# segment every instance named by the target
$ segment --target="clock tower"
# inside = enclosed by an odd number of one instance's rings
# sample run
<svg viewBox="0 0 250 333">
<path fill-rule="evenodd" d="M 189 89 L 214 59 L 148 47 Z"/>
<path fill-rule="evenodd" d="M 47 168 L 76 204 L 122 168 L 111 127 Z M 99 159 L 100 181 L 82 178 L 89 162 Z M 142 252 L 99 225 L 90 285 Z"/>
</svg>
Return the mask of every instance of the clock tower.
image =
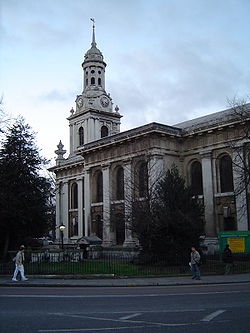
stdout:
<svg viewBox="0 0 250 333">
<path fill-rule="evenodd" d="M 86 53 L 82 64 L 83 72 L 83 91 L 79 96 L 78 94 L 75 101 L 76 103 L 75 110 L 72 108 L 70 117 L 68 118 L 70 125 L 70 155 L 76 153 L 79 148 L 83 148 L 84 145 L 89 142 L 95 141 L 103 137 L 119 133 L 120 131 L 120 120 L 121 116 L 117 105 L 113 111 L 113 101 L 109 94 L 106 93 L 105 86 L 105 72 L 106 64 L 104 61 L 102 53 L 97 47 L 95 36 L 95 28 L 94 19 L 90 19 L 93 21 L 93 27 L 91 48 Z"/>
</svg>

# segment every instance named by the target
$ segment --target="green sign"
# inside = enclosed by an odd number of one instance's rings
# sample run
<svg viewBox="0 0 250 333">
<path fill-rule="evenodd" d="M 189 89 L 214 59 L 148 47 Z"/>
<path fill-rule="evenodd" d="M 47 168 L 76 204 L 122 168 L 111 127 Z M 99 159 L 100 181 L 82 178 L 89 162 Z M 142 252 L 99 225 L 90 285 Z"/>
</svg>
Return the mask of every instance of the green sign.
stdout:
<svg viewBox="0 0 250 333">
<path fill-rule="evenodd" d="M 225 231 L 219 233 L 219 241 L 220 251 L 223 252 L 225 248 L 226 244 L 228 244 L 233 253 L 250 253 L 250 231 Z"/>
</svg>

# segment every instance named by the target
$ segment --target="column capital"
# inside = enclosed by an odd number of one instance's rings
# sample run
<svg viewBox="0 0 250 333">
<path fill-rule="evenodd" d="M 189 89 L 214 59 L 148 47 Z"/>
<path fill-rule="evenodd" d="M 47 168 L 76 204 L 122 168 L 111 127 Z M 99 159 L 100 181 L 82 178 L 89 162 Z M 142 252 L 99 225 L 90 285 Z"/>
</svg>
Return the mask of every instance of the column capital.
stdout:
<svg viewBox="0 0 250 333">
<path fill-rule="evenodd" d="M 84 170 L 86 174 L 90 174 L 91 170 L 91 168 L 89 167 L 85 167 L 85 170 Z"/>
<path fill-rule="evenodd" d="M 212 155 L 212 150 L 210 149 L 205 149 L 203 150 L 202 150 L 198 153 L 200 154 L 202 158 L 210 158 Z"/>
<path fill-rule="evenodd" d="M 111 165 L 111 163 L 103 163 L 102 165 L 101 163 L 102 170 L 109 169 Z"/>
</svg>

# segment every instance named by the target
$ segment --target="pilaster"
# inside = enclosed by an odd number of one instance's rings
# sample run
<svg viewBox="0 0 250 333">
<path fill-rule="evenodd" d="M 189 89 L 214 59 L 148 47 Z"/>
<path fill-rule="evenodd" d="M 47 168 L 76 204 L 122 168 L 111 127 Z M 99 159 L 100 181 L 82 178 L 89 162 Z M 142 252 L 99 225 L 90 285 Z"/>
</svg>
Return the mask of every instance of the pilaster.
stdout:
<svg viewBox="0 0 250 333">
<path fill-rule="evenodd" d="M 203 150 L 205 151 L 200 152 L 202 159 L 202 171 L 203 187 L 204 205 L 206 226 L 205 224 L 206 234 L 208 236 L 212 236 L 216 235 L 215 215 L 214 194 L 213 178 L 212 163 L 212 151 L 208 150 Z"/>
<path fill-rule="evenodd" d="M 91 221 L 91 197 L 90 178 L 90 170 L 88 169 L 85 170 L 84 181 L 84 225 L 85 233 L 84 231 L 85 236 L 89 236 L 90 225 Z"/>
<path fill-rule="evenodd" d="M 84 236 L 83 215 L 83 178 L 79 178 L 77 179 L 78 191 L 78 236 L 80 237 Z"/>
<path fill-rule="evenodd" d="M 153 192 L 156 185 L 163 175 L 163 156 L 159 154 L 158 154 L 150 157 L 148 168 L 149 178 L 149 190 Z"/>
<path fill-rule="evenodd" d="M 135 241 L 133 240 L 132 231 L 132 224 L 131 226 L 132 220 L 132 206 L 133 194 L 132 173 L 132 169 L 131 160 L 128 161 L 127 161 L 123 164 L 124 170 L 124 200 L 125 220 L 125 240 L 123 244 L 124 247 L 132 247 L 135 245 Z"/>
<path fill-rule="evenodd" d="M 110 189 L 109 191 L 110 183 L 110 165 L 106 165 L 102 167 L 103 177 L 103 244 L 104 246 L 108 246 L 112 245 L 112 243 L 110 235 Z"/>
</svg>

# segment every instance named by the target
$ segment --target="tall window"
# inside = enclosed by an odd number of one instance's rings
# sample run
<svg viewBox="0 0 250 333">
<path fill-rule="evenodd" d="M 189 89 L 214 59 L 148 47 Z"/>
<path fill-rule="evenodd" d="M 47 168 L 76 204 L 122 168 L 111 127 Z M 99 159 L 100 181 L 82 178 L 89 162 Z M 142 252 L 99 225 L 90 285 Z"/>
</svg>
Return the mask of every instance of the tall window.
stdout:
<svg viewBox="0 0 250 333">
<path fill-rule="evenodd" d="M 101 138 L 108 136 L 108 130 L 107 126 L 102 126 L 101 129 Z"/>
<path fill-rule="evenodd" d="M 78 235 L 78 209 L 77 211 L 78 205 L 78 186 L 76 182 L 75 182 L 71 184 L 70 191 L 70 198 L 69 217 L 69 237 L 79 236 Z"/>
<path fill-rule="evenodd" d="M 191 181 L 191 186 L 192 194 L 195 195 L 202 195 L 203 193 L 202 174 L 202 167 L 200 162 L 196 161 L 192 163 L 190 171 Z"/>
<path fill-rule="evenodd" d="M 84 145 L 84 131 L 83 127 L 80 127 L 78 132 L 79 134 L 79 144 L 80 146 Z"/>
<path fill-rule="evenodd" d="M 73 209 L 77 209 L 78 207 L 78 188 L 77 183 L 73 183 L 71 186 L 71 207 L 69 208 Z"/>
<path fill-rule="evenodd" d="M 97 175 L 96 184 L 96 200 L 97 198 L 96 202 L 102 202 L 103 200 L 103 176 L 101 171 L 99 171 Z"/>
<path fill-rule="evenodd" d="M 219 160 L 219 167 L 220 183 L 220 187 L 221 193 L 228 192 L 232 192 L 234 191 L 233 178 L 232 161 L 230 156 L 228 155 L 223 155 Z"/>
<path fill-rule="evenodd" d="M 148 171 L 147 164 L 148 163 L 144 162 L 139 166 L 139 197 L 145 197 L 147 196 L 148 188 Z"/>
<path fill-rule="evenodd" d="M 120 166 L 117 170 L 116 175 L 116 198 L 117 200 L 121 200 L 124 199 L 124 169 L 121 167 Z"/>
<path fill-rule="evenodd" d="M 101 78 L 98 78 L 98 85 L 101 86 Z"/>
<path fill-rule="evenodd" d="M 95 85 L 95 78 L 93 77 L 91 77 L 91 85 Z"/>
</svg>

